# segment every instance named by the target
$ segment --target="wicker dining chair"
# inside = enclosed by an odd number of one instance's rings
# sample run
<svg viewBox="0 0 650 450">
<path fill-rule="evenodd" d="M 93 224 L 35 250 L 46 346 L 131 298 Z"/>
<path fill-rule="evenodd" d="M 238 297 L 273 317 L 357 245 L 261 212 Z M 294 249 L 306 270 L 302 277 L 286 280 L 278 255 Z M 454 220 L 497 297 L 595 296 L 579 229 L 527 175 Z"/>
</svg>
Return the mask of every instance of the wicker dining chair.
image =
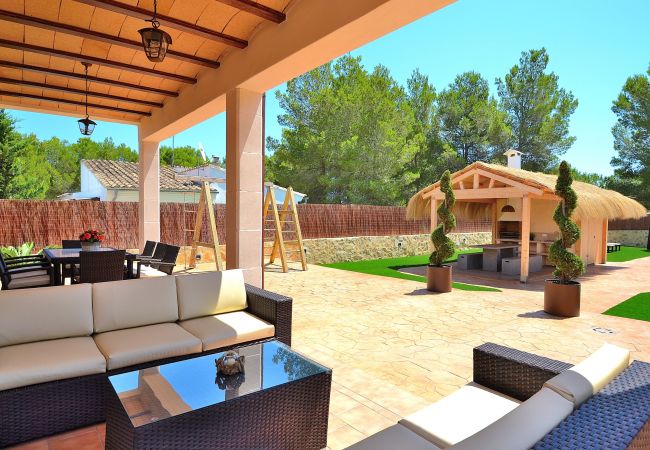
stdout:
<svg viewBox="0 0 650 450">
<path fill-rule="evenodd" d="M 64 240 L 66 239 L 62 240 L 62 248 L 65 249 L 77 249 L 81 248 L 81 241 L 79 240 Z"/>
<path fill-rule="evenodd" d="M 79 283 L 95 283 L 122 280 L 124 279 L 124 265 L 126 250 L 109 250 L 105 251 L 80 251 L 79 275 L 78 280 Z"/>
<path fill-rule="evenodd" d="M 62 270 L 62 274 L 64 278 L 72 278 L 77 270 L 78 272 L 78 267 L 74 264 L 63 264 L 61 270 Z M 68 240 L 64 239 L 61 241 L 63 249 L 81 249 L 81 240 Z"/>
</svg>

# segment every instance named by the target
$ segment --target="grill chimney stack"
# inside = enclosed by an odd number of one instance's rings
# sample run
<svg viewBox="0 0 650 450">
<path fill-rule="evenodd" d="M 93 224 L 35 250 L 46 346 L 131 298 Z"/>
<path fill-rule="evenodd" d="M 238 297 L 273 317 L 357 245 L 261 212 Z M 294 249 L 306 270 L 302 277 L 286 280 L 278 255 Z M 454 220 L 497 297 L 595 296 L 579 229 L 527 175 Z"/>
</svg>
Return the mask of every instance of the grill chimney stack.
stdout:
<svg viewBox="0 0 650 450">
<path fill-rule="evenodd" d="M 512 149 L 508 149 L 504 154 L 507 158 L 507 167 L 521 169 L 521 158 L 522 152 Z"/>
</svg>

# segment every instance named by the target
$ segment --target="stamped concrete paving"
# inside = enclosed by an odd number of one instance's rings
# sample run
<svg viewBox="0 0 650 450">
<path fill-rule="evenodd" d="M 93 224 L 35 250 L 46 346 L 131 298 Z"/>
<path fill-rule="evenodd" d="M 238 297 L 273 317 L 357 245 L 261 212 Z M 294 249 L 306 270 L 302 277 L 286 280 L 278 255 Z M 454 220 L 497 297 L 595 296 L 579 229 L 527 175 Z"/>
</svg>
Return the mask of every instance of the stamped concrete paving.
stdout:
<svg viewBox="0 0 650 450">
<path fill-rule="evenodd" d="M 311 266 L 307 272 L 295 271 L 285 274 L 274 271 L 266 273 L 266 288 L 294 297 L 294 318 L 293 345 L 295 349 L 333 368 L 334 377 L 330 411 L 328 446 L 332 449 L 341 449 L 395 423 L 401 418 L 426 406 L 471 380 L 473 346 L 490 341 L 570 362 L 577 362 L 606 341 L 632 349 L 634 358 L 650 361 L 650 323 L 601 315 L 600 312 L 639 292 L 650 291 L 650 257 L 628 263 L 618 263 L 593 269 L 583 280 L 583 313 L 580 318 L 555 319 L 542 313 L 543 293 L 535 284 L 523 286 L 514 281 L 499 283 L 504 292 L 472 292 L 455 290 L 448 294 L 435 294 L 424 291 L 422 283 Z M 28 444 L 21 449 L 103 449 L 104 425 L 99 425 Z"/>
</svg>

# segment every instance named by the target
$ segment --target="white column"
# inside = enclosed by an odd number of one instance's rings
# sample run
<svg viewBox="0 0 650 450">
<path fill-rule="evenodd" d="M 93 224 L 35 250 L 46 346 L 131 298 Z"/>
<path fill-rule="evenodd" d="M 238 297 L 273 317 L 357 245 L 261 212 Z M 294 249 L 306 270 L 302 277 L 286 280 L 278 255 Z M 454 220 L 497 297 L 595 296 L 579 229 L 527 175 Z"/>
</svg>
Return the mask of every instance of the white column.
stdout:
<svg viewBox="0 0 650 450">
<path fill-rule="evenodd" d="M 262 286 L 262 255 L 263 243 L 262 220 L 263 185 L 263 139 L 264 127 L 263 94 L 238 88 L 228 92 L 226 100 L 226 192 L 226 261 L 228 269 L 242 268 L 246 282 L 256 286 Z"/>
<path fill-rule="evenodd" d="M 139 140 L 139 248 L 142 249 L 146 240 L 160 241 L 160 181 L 159 142 Z"/>
</svg>

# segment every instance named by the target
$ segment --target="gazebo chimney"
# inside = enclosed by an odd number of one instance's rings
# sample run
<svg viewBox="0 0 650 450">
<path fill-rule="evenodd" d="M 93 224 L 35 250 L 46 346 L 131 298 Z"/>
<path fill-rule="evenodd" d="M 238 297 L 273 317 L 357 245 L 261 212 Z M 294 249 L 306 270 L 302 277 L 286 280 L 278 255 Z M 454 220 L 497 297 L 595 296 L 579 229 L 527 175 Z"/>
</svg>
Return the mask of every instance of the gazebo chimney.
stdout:
<svg viewBox="0 0 650 450">
<path fill-rule="evenodd" d="M 504 154 L 507 158 L 507 166 L 511 168 L 521 169 L 521 158 L 522 152 L 512 149 L 508 149 Z"/>
</svg>

